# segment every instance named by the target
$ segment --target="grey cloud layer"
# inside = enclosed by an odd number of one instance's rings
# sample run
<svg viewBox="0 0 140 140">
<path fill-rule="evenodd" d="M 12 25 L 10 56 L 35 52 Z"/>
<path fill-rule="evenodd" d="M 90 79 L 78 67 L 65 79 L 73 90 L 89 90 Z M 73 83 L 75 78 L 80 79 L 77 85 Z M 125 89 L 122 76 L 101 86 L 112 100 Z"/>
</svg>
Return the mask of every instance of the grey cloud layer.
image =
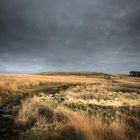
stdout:
<svg viewBox="0 0 140 140">
<path fill-rule="evenodd" d="M 139 53 L 140 51 L 140 5 L 140 1 L 136 0 L 99 0 L 34 0 L 14 0 L 10 1 L 6 0 L 0 0 L 0 5 L 0 72 L 21 72 L 44 71 L 57 71 L 96 70 L 110 72 L 126 72 L 132 69 L 140 69 L 139 61 L 140 57 Z"/>
</svg>

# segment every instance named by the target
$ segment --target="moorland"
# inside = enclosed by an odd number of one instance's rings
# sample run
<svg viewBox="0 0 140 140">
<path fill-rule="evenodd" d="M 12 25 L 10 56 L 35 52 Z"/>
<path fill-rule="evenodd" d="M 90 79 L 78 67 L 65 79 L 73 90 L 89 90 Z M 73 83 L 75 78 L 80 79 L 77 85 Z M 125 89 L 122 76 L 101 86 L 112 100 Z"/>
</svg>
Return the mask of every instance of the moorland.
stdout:
<svg viewBox="0 0 140 140">
<path fill-rule="evenodd" d="M 140 140 L 140 78 L 121 74 L 110 74 L 91 72 L 77 72 L 69 73 L 67 72 L 63 73 L 56 72 L 52 73 L 21 74 L 0 74 L 0 138 L 3 140 L 51 140 L 118 140 Z"/>
</svg>

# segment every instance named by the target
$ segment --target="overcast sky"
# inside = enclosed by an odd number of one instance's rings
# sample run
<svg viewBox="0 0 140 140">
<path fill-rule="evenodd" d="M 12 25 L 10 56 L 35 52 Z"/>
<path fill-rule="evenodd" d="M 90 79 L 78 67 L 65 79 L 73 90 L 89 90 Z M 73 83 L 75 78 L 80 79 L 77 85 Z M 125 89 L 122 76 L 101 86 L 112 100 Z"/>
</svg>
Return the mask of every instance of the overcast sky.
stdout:
<svg viewBox="0 0 140 140">
<path fill-rule="evenodd" d="M 140 70 L 140 0 L 0 0 L 0 73 L 27 73 L 43 71 L 94 71 L 118 73 L 126 73 L 132 70 Z"/>
</svg>

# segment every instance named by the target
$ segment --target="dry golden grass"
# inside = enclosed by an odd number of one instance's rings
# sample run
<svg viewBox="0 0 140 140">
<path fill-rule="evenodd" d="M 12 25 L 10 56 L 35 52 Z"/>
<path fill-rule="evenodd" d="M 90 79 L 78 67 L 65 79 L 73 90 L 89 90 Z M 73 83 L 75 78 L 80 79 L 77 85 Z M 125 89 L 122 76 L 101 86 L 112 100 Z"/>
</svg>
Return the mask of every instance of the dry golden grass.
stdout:
<svg viewBox="0 0 140 140">
<path fill-rule="evenodd" d="M 71 74 L 67 73 L 63 74 L 57 73 L 58 74 L 53 74 L 43 75 L 0 75 L 0 107 L 8 99 L 9 101 L 25 92 L 36 96 L 27 97 L 27 99 L 22 101 L 19 110 L 15 110 L 12 112 L 16 112 L 15 116 L 15 128 L 21 130 L 22 133 L 20 133 L 17 139 L 22 140 L 90 140 L 140 140 L 140 133 L 139 135 L 140 128 L 140 82 L 140 78 L 131 77 L 124 75 L 112 75 L 96 74 L 92 73 L 88 74 Z"/>
<path fill-rule="evenodd" d="M 127 140 L 133 138 L 134 140 L 138 140 L 140 137 L 137 133 L 137 131 L 132 131 L 133 133 L 128 134 L 129 130 L 133 129 L 133 127 L 126 122 L 125 119 L 121 119 L 118 116 L 115 120 L 108 122 L 105 121 L 104 118 L 98 116 L 94 117 L 89 117 L 86 113 L 74 112 L 68 109 L 61 106 L 59 107 L 48 106 L 48 103 L 42 102 L 41 98 L 39 97 L 33 97 L 22 102 L 21 108 L 17 117 L 15 121 L 16 122 L 16 126 L 23 128 L 26 130 L 28 129 L 30 130 L 23 133 L 19 136 L 19 139 L 24 140 L 32 139 L 39 140 L 41 137 L 41 140 L 72 140 L 70 139 L 79 140 Z M 28 127 L 30 121 L 30 125 L 33 120 L 34 118 L 34 123 Z"/>
<path fill-rule="evenodd" d="M 81 73 L 81 76 L 75 75 L 43 75 L 45 76 L 39 75 L 26 75 L 8 74 L 1 74 L 0 77 L 0 93 L 8 91 L 11 92 L 19 90 L 25 90 L 23 89 L 33 88 L 39 85 L 47 84 L 52 83 L 57 83 L 61 84 L 65 83 L 84 84 L 92 84 L 105 86 L 110 87 L 108 86 L 113 86 L 128 87 L 133 88 L 133 86 L 135 86 L 139 88 L 140 86 L 140 79 L 138 78 L 126 77 L 122 77 L 120 80 L 119 76 L 115 76 L 115 77 L 111 75 L 110 77 L 113 77 L 110 79 L 106 78 L 106 76 L 102 75 L 93 75 L 82 75 Z"/>
<path fill-rule="evenodd" d="M 81 103 L 86 105 L 87 103 L 99 105 L 112 106 L 116 107 L 123 106 L 127 106 L 131 107 L 132 106 L 136 106 L 140 105 L 140 95 L 136 93 L 132 92 L 128 93 L 117 92 L 109 91 L 106 85 L 96 85 L 92 84 L 88 85 L 89 84 L 85 85 L 79 85 L 72 87 L 68 88 L 66 91 L 62 91 L 62 93 L 58 93 L 62 95 L 67 98 L 65 100 L 66 104 L 69 103 L 75 103 L 81 102 Z"/>
<path fill-rule="evenodd" d="M 7 97 L 9 101 L 9 96 L 11 97 L 13 93 L 16 93 L 18 91 L 22 91 L 20 92 L 26 91 L 30 89 L 35 89 L 41 86 L 45 86 L 53 84 L 61 85 L 64 84 L 99 84 L 107 81 L 104 80 L 106 79 L 100 78 L 95 77 L 95 78 L 83 76 L 67 75 L 56 75 L 52 76 L 50 75 L 46 76 L 34 75 L 25 75 L 7 74 L 1 74 L 0 77 L 0 107 L 3 103 L 3 102 L 7 101 Z"/>
<path fill-rule="evenodd" d="M 47 117 L 44 119 L 48 120 L 46 119 L 50 120 L 53 115 L 53 111 L 47 103 L 41 101 L 39 97 L 34 96 L 33 98 L 29 98 L 24 101 L 22 101 L 21 107 L 18 114 L 15 119 L 15 123 L 17 126 L 22 128 L 25 129 L 32 127 L 37 120 L 37 123 L 40 124 L 42 118 Z M 44 109 L 45 107 L 45 111 Z"/>
<path fill-rule="evenodd" d="M 95 99 L 99 101 L 100 99 L 104 99 L 105 100 L 109 99 L 108 92 L 108 91 L 104 85 L 95 85 L 89 84 L 91 85 L 78 85 L 74 87 L 72 87 L 68 89 L 65 91 L 63 91 L 63 94 L 70 98 L 82 99 L 86 100 L 90 100 Z"/>
</svg>

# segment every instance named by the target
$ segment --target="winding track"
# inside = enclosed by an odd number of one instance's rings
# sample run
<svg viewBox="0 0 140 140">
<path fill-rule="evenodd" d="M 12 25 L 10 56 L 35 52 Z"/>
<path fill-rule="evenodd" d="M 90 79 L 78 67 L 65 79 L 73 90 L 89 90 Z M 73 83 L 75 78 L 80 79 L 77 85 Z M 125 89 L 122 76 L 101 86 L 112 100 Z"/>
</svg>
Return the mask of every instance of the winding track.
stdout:
<svg viewBox="0 0 140 140">
<path fill-rule="evenodd" d="M 14 119 L 14 117 L 12 115 L 12 109 L 16 104 L 16 102 L 11 102 L 13 103 L 10 103 L 1 108 L 0 109 L 0 140 L 10 140 L 10 137 L 13 135 L 12 130 Z"/>
</svg>

